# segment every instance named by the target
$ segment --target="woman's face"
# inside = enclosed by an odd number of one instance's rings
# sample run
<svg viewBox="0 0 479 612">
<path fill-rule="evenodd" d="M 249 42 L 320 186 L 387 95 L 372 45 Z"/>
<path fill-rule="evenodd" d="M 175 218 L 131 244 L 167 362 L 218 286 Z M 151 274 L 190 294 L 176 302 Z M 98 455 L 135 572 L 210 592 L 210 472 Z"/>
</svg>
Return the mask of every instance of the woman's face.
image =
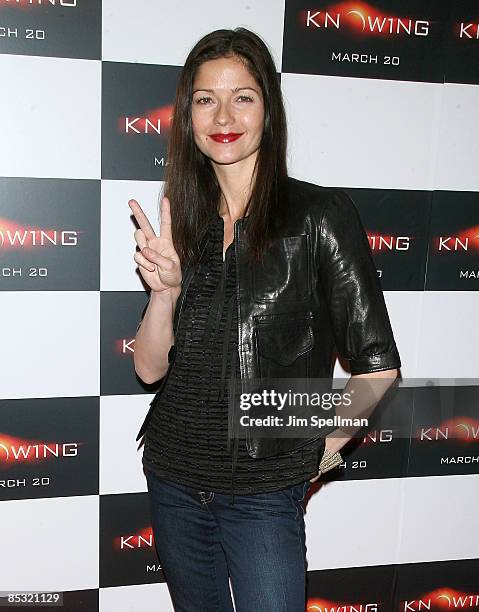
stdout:
<svg viewBox="0 0 479 612">
<path fill-rule="evenodd" d="M 200 65 L 193 83 L 192 114 L 192 121 L 195 143 L 205 155 L 217 164 L 234 164 L 256 155 L 262 137 L 264 122 L 264 109 L 262 92 L 255 80 L 245 67 L 242 61 L 236 58 L 221 58 L 207 61 Z"/>
</svg>

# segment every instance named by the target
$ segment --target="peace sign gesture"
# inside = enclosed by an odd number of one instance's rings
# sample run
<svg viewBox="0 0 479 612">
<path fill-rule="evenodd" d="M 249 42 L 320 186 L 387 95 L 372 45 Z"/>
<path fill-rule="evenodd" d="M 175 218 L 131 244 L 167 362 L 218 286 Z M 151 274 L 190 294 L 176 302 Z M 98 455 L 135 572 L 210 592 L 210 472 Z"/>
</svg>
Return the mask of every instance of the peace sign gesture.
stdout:
<svg viewBox="0 0 479 612">
<path fill-rule="evenodd" d="M 163 197 L 160 214 L 160 237 L 156 235 L 147 217 L 136 200 L 131 199 L 128 203 L 140 227 L 134 231 L 135 240 L 141 251 L 135 251 L 134 258 L 145 281 L 153 291 L 161 292 L 180 286 L 182 278 L 180 261 L 173 245 L 171 227 L 170 203 L 167 197 Z"/>
</svg>

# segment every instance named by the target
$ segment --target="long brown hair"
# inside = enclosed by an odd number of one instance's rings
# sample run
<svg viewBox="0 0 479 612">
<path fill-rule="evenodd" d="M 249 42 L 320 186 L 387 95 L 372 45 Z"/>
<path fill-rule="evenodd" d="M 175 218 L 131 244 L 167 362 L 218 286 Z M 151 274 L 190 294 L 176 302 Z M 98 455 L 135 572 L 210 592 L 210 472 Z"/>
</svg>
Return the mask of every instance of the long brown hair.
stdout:
<svg viewBox="0 0 479 612">
<path fill-rule="evenodd" d="M 171 205 L 172 235 L 175 247 L 182 263 L 197 263 L 199 256 L 199 245 L 213 214 L 219 209 L 221 190 L 210 161 L 197 147 L 193 135 L 191 114 L 193 83 L 197 70 L 203 62 L 224 57 L 236 57 L 240 59 L 261 88 L 264 102 L 264 129 L 253 174 L 255 178 L 244 214 L 249 216 L 245 223 L 245 234 L 250 254 L 256 259 L 261 259 L 263 253 L 279 230 L 284 211 L 287 173 L 286 151 L 287 145 L 287 125 L 280 85 L 274 62 L 267 46 L 260 37 L 246 28 L 239 27 L 235 29 L 220 29 L 207 34 L 197 42 L 190 52 L 180 74 L 176 92 L 171 131 L 168 144 L 164 194 L 169 198 Z"/>
</svg>

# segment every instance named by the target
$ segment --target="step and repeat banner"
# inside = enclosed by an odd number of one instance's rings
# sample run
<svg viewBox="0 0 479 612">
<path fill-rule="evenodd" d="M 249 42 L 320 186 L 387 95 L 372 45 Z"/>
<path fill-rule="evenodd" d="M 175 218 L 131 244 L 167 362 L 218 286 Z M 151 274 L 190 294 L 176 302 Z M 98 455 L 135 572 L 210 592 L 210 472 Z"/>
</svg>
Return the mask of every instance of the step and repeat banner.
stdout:
<svg viewBox="0 0 479 612">
<path fill-rule="evenodd" d="M 168 589 L 154 546 L 140 447 L 135 439 L 155 391 L 140 382 L 133 368 L 135 330 L 148 297 L 133 259 L 135 226 L 127 200 L 136 198 L 159 230 L 159 196 L 163 184 L 170 120 L 177 78 L 188 51 L 201 36 L 214 29 L 244 26 L 258 33 L 272 49 L 289 117 L 289 175 L 318 184 L 345 188 L 356 203 L 367 231 L 403 364 L 402 377 L 410 383 L 399 390 L 390 407 L 410 429 L 409 439 L 395 439 L 394 432 L 379 426 L 346 455 L 344 465 L 311 487 L 306 504 L 309 612 L 479 610 L 479 539 L 477 533 L 479 469 L 479 404 L 476 399 L 479 292 L 479 4 L 474 1 L 395 0 L 363 2 L 306 2 L 302 0 L 224 0 L 169 2 L 159 0 L 0 0 L 0 279 L 3 346 L 0 373 L 0 591 L 48 591 L 62 594 L 64 611 L 172 611 Z"/>
</svg>

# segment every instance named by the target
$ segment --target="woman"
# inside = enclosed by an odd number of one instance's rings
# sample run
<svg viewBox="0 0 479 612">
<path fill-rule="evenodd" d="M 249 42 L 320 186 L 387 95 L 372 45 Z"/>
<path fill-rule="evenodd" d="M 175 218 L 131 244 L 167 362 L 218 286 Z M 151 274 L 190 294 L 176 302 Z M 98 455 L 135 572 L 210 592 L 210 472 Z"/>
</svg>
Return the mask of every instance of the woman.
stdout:
<svg viewBox="0 0 479 612">
<path fill-rule="evenodd" d="M 141 228 L 134 233 L 139 249 L 133 257 L 152 292 L 135 339 L 135 370 L 146 384 L 163 380 L 137 439 L 145 433 L 144 463 L 150 499 L 155 543 L 176 612 L 232 611 L 229 577 L 237 612 L 304 612 L 305 603 L 306 552 L 302 501 L 311 483 L 341 458 L 339 451 L 349 438 L 332 436 L 304 440 L 247 438 L 245 442 L 229 435 L 235 414 L 228 410 L 228 381 L 260 377 L 331 377 L 334 345 L 351 362 L 352 379 L 367 377 L 384 380 L 386 389 L 396 376 L 400 362 L 364 230 L 350 198 L 341 190 L 324 188 L 288 177 L 286 165 L 286 123 L 280 87 L 271 55 L 261 38 L 244 28 L 214 31 L 201 39 L 190 52 L 179 78 L 170 139 L 159 238 L 135 199 L 128 202 Z"/>
</svg>

